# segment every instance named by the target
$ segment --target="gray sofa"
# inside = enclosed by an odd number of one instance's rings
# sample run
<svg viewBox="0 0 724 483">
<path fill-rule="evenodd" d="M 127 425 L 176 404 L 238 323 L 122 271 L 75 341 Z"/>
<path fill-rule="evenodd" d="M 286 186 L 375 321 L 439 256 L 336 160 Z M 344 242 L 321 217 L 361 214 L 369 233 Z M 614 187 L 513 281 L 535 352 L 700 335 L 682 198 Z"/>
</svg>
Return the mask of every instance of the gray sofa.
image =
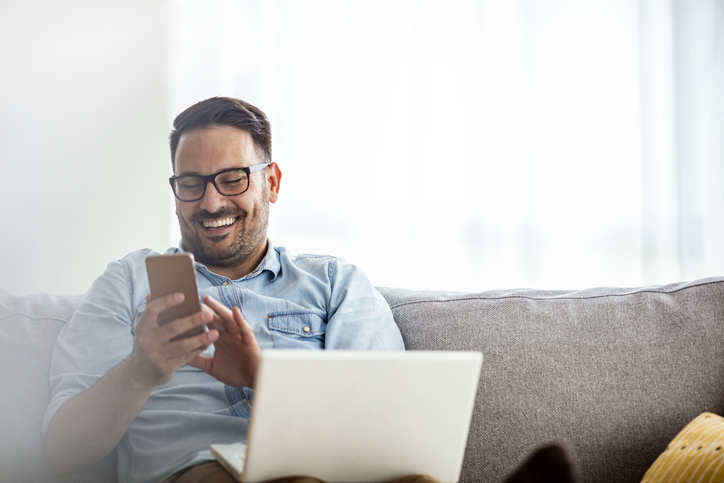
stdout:
<svg viewBox="0 0 724 483">
<path fill-rule="evenodd" d="M 711 278 L 690 282 L 639 288 L 599 288 L 577 291 L 506 290 L 471 293 L 425 291 L 379 288 L 391 307 L 409 350 L 482 350 L 484 360 L 461 481 L 499 482 L 531 451 L 546 441 L 560 441 L 569 448 L 583 482 L 637 482 L 670 441 L 690 420 L 707 410 L 724 416 L 724 278 Z M 116 482 L 114 454 L 80 474 L 66 480 L 54 479 L 45 461 L 40 426 L 49 395 L 47 372 L 54 339 L 77 305 L 80 296 L 31 295 L 19 298 L 0 290 L 0 358 L 2 381 L 0 400 L 0 479 L 1 483 L 59 481 L 88 482 Z"/>
</svg>

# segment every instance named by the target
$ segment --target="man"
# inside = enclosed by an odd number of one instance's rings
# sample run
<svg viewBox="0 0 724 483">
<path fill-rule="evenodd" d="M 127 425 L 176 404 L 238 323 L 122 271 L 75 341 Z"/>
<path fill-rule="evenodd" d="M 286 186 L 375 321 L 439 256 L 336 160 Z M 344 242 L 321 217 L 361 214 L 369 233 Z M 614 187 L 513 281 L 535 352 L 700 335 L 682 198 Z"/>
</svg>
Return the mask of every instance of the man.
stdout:
<svg viewBox="0 0 724 483">
<path fill-rule="evenodd" d="M 176 118 L 170 142 L 174 175 L 171 180 L 182 237 L 180 246 L 165 253 L 190 252 L 195 256 L 199 290 L 204 302 L 201 312 L 158 326 L 158 314 L 183 300 L 181 293 L 150 300 L 144 260 L 152 252 L 143 249 L 112 263 L 94 283 L 56 342 L 50 372 L 52 395 L 43 426 L 49 462 L 58 475 L 70 475 L 100 459 L 118 447 L 118 481 L 153 482 L 233 481 L 210 456 L 209 444 L 237 442 L 245 437 L 261 348 L 404 350 L 402 339 L 387 304 L 363 274 L 354 266 L 330 256 L 292 256 L 286 249 L 275 247 L 267 240 L 269 204 L 278 200 L 282 172 L 271 156 L 271 130 L 264 113 L 244 101 L 214 97 L 190 107 Z M 199 335 L 171 342 L 175 336 L 205 324 L 210 330 Z M 423 477 L 413 477 L 405 481 L 432 481 Z"/>
</svg>

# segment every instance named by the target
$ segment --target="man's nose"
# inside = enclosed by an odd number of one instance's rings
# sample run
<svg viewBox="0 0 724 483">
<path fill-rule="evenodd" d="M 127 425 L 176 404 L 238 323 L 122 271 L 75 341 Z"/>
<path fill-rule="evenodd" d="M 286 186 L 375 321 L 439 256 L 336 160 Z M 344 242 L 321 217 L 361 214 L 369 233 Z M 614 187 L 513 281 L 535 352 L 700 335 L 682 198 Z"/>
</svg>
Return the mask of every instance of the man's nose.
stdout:
<svg viewBox="0 0 724 483">
<path fill-rule="evenodd" d="M 228 201 L 225 196 L 221 195 L 212 182 L 210 180 L 207 184 L 203 198 L 201 200 L 201 205 L 200 207 L 211 213 L 214 213 L 226 205 L 227 201 Z"/>
</svg>

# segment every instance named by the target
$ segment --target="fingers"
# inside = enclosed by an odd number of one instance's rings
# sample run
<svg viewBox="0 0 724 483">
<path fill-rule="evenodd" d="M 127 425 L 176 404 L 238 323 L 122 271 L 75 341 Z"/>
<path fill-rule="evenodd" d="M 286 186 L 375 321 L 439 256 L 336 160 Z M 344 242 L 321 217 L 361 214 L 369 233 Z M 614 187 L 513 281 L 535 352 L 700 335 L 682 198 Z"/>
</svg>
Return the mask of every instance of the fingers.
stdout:
<svg viewBox="0 0 724 483">
<path fill-rule="evenodd" d="M 189 358 L 201 353 L 208 348 L 210 344 L 217 340 L 219 336 L 218 331 L 215 330 L 184 338 L 173 341 L 169 341 L 165 350 L 165 356 L 170 359 L 174 359 L 178 357 L 184 359 L 184 362 Z"/>
<path fill-rule="evenodd" d="M 166 340 L 171 340 L 182 335 L 186 337 L 185 333 L 191 331 L 191 334 L 199 334 L 205 332 L 204 325 L 212 321 L 214 316 L 208 311 L 201 311 L 191 315 L 175 319 L 170 322 L 158 326 L 157 331 L 160 337 Z"/>
<path fill-rule="evenodd" d="M 208 327 L 218 330 L 220 332 L 226 332 L 233 331 L 233 327 L 227 327 L 230 316 L 230 311 L 224 307 L 224 308 L 228 314 L 223 311 L 216 312 L 219 309 L 214 309 L 205 304 L 202 305 L 202 309 L 210 314 L 210 322 L 206 323 Z"/>
<path fill-rule="evenodd" d="M 203 300 L 206 305 L 212 309 L 215 314 L 224 319 L 231 318 L 231 311 L 224 305 L 216 300 L 212 296 L 206 295 Z"/>
<path fill-rule="evenodd" d="M 181 292 L 177 292 L 150 300 L 150 293 L 147 297 L 147 304 L 144 313 L 148 311 L 149 315 L 153 315 L 157 318 L 160 313 L 175 305 L 182 303 L 185 299 L 185 295 Z"/>
<path fill-rule="evenodd" d="M 216 316 L 211 326 L 226 334 L 236 338 L 240 338 L 243 342 L 249 346 L 258 346 L 253 330 L 251 326 L 244 317 L 240 307 L 236 306 L 231 310 L 210 296 L 204 297 L 204 303 L 208 305 L 214 312 Z"/>
<path fill-rule="evenodd" d="M 231 310 L 210 296 L 206 296 L 204 299 L 204 303 L 212 309 L 216 317 L 214 320 L 214 326 L 222 332 L 227 332 L 233 335 L 236 335 L 240 333 L 240 329 Z M 241 313 L 238 307 L 233 308 Z"/>
<path fill-rule="evenodd" d="M 143 386 L 153 386 L 168 382 L 178 368 L 188 360 L 201 354 L 212 342 L 218 338 L 218 332 L 214 331 L 204 332 L 191 337 L 172 342 L 171 339 L 195 327 L 201 327 L 208 320 L 213 319 L 213 315 L 199 313 L 173 320 L 163 326 L 158 325 L 158 315 L 165 310 L 182 302 L 184 298 L 183 293 L 176 293 L 148 301 L 146 308 L 141 315 L 135 327 L 134 349 L 129 359 L 136 381 Z"/>
<path fill-rule="evenodd" d="M 138 321 L 136 328 L 137 332 L 145 333 L 155 331 L 155 328 L 159 326 L 158 321 L 160 314 L 170 308 L 180 304 L 185 300 L 185 295 L 180 292 L 170 294 L 151 300 L 148 293 L 146 297 L 147 301 L 147 305 Z"/>
<path fill-rule="evenodd" d="M 232 311 L 233 316 L 236 323 L 235 326 L 239 331 L 242 338 L 247 341 L 256 343 L 256 339 L 252 328 L 250 324 L 245 320 L 241 311 L 239 307 L 235 307 Z"/>
<path fill-rule="evenodd" d="M 147 343 L 157 347 L 171 345 L 170 349 L 164 350 L 163 357 L 170 358 L 196 350 L 201 347 L 205 348 L 218 338 L 218 332 L 214 330 L 208 332 L 202 327 L 214 320 L 215 315 L 211 310 L 203 306 L 201 311 L 194 314 L 176 319 L 162 325 L 158 325 L 158 316 L 167 309 L 183 302 L 185 298 L 184 294 L 179 292 L 160 297 L 149 301 L 137 325 L 137 332 Z M 171 342 L 175 338 L 190 331 L 194 335 Z"/>
</svg>

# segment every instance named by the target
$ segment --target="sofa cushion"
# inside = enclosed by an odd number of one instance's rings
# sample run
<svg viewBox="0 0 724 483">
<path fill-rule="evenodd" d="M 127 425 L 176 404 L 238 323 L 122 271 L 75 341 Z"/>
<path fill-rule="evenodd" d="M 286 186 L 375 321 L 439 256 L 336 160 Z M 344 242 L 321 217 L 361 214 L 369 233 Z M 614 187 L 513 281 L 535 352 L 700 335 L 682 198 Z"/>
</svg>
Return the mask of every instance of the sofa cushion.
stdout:
<svg viewBox="0 0 724 483">
<path fill-rule="evenodd" d="M 685 424 L 704 411 L 722 414 L 724 406 L 724 278 L 712 278 L 693 282 L 640 288 L 599 288 L 577 291 L 505 290 L 474 293 L 425 291 L 379 288 L 391 307 L 408 350 L 482 350 L 484 359 L 461 481 L 500 481 L 540 444 L 554 439 L 569 446 L 583 482 L 638 482 L 663 449 Z"/>
<path fill-rule="evenodd" d="M 674 439 L 647 472 L 641 483 L 668 483 L 672 482 L 687 483 L 707 482 L 714 481 L 719 482 L 724 481 L 724 418 L 711 413 L 703 413 L 686 426 Z"/>
<path fill-rule="evenodd" d="M 43 293 L 19 297 L 0 290 L 0 385 L 0 475 L 2 482 L 54 482 L 58 481 L 91 482 L 116 481 L 116 467 L 114 454 L 83 472 L 70 478 L 60 479 L 53 476 L 46 460 L 41 429 L 43 417 L 50 395 L 48 376 L 50 359 L 57 334 L 72 314 L 80 299 L 79 295 L 61 296 Z"/>
</svg>

